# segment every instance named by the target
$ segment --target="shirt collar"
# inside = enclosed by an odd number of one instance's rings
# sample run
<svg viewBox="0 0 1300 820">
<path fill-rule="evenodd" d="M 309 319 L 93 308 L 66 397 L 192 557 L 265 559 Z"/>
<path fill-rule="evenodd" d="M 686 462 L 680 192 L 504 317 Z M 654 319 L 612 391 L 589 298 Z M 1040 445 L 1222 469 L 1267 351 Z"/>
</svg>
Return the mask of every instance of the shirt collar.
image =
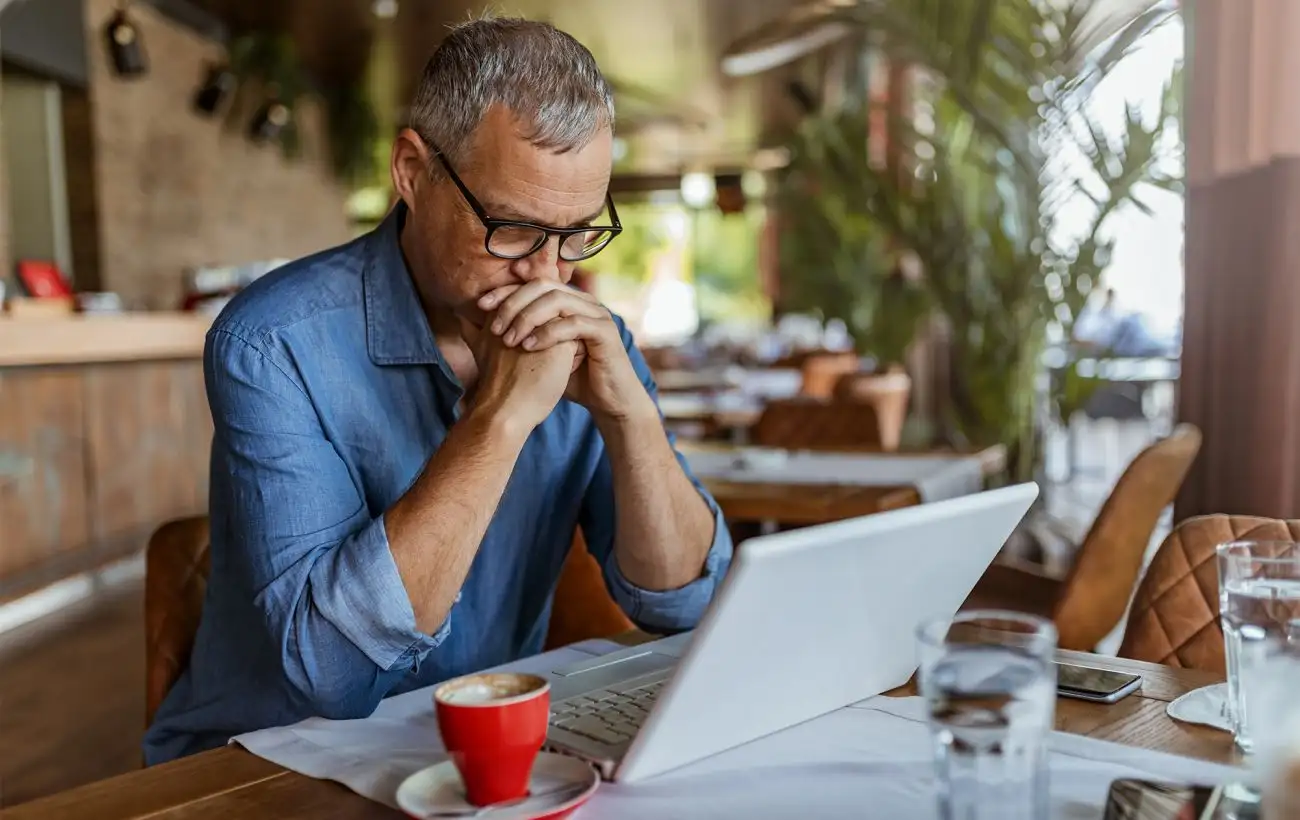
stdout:
<svg viewBox="0 0 1300 820">
<path fill-rule="evenodd" d="M 368 240 L 368 249 L 363 276 L 368 350 L 372 360 L 379 365 L 424 364 L 442 364 L 443 360 L 435 341 L 421 302 L 400 247 L 400 231 L 407 214 L 406 204 L 400 200 Z"/>
</svg>

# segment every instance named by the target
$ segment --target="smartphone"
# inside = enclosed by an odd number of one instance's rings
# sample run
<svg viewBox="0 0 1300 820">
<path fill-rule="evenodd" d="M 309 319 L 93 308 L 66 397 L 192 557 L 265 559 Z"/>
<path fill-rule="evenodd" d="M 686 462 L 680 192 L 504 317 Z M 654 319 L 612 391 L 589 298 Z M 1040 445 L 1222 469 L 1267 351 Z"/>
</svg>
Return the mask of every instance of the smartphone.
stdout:
<svg viewBox="0 0 1300 820">
<path fill-rule="evenodd" d="M 1258 820 L 1261 816 L 1258 803 L 1242 803 L 1227 796 L 1225 787 L 1180 785 L 1135 779 L 1118 779 L 1111 784 L 1103 820 L 1221 820 L 1228 817 L 1238 820 Z"/>
<path fill-rule="evenodd" d="M 1140 688 L 1142 680 L 1141 675 L 1099 669 L 1057 662 L 1058 695 L 1101 703 L 1112 704 Z"/>
</svg>

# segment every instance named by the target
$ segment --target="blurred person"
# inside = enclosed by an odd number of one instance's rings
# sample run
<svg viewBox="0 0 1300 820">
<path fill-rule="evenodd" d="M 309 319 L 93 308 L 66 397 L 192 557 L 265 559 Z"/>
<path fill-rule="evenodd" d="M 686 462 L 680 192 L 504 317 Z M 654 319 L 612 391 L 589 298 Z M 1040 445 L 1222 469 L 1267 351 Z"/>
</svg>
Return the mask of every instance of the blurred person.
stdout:
<svg viewBox="0 0 1300 820">
<path fill-rule="evenodd" d="M 248 287 L 216 320 L 207 338 L 204 372 L 215 430 L 211 460 L 211 576 L 190 664 L 160 707 L 143 745 L 148 765 L 223 745 L 232 735 L 318 716 L 341 720 L 369 716 L 383 698 L 536 653 L 543 648 L 555 586 L 578 525 L 617 603 L 644 629 L 670 633 L 695 626 L 729 564 L 733 546 L 716 504 L 689 471 L 662 426 L 653 379 L 622 320 L 569 284 L 576 264 L 602 249 L 619 231 L 609 194 L 614 114 L 611 90 L 587 48 L 548 24 L 486 18 L 453 29 L 425 66 L 408 127 L 394 139 L 390 174 L 400 198 L 380 228 L 350 243 L 295 262 Z"/>
<path fill-rule="evenodd" d="M 1111 356 L 1128 357 L 1177 356 L 1179 341 L 1177 334 L 1171 337 L 1154 332 L 1144 316 L 1138 313 L 1122 312 L 1118 306 L 1116 290 L 1107 288 L 1102 305 L 1095 309 L 1091 302 L 1081 311 L 1072 328 L 1072 337 L 1078 345 L 1088 351 Z"/>
</svg>

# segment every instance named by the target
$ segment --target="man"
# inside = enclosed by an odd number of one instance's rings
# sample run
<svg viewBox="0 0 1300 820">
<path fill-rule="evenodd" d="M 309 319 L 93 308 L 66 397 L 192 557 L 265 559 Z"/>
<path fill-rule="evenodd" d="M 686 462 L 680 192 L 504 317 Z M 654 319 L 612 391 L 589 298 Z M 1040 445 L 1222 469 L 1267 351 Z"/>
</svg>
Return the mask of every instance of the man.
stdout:
<svg viewBox="0 0 1300 820">
<path fill-rule="evenodd" d="M 351 243 L 292 264 L 249 287 L 215 321 L 204 353 L 207 388 L 215 426 L 211 476 L 212 573 L 190 666 L 164 701 L 144 743 L 149 764 L 224 744 L 234 734 L 314 716 L 341 719 L 368 716 L 384 697 L 535 653 L 542 647 L 557 577 L 579 525 L 615 599 L 634 621 L 652 631 L 693 627 L 730 562 L 732 545 L 716 505 L 690 475 L 663 429 L 650 373 L 622 322 L 589 296 L 567 286 L 575 264 L 601 250 L 617 233 L 617 214 L 607 193 L 612 163 L 613 97 L 590 53 L 570 37 L 544 24 L 500 19 L 471 22 L 452 31 L 427 65 L 409 119 L 392 150 L 391 173 L 400 201 L 380 229 Z"/>
</svg>

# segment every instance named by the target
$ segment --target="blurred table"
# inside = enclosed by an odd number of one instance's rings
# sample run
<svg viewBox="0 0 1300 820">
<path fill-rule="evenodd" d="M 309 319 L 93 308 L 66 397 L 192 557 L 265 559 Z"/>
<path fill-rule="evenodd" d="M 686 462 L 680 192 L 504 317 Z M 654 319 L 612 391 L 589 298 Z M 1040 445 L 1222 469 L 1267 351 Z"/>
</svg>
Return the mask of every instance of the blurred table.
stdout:
<svg viewBox="0 0 1300 820">
<path fill-rule="evenodd" d="M 696 437 L 708 437 L 723 435 L 733 438 L 742 437 L 759 419 L 765 406 L 764 400 L 732 390 L 719 393 L 687 392 L 661 394 L 658 399 L 659 408 L 668 427 L 683 436 Z"/>
<path fill-rule="evenodd" d="M 706 368 L 697 370 L 669 369 L 655 371 L 654 378 L 660 393 L 691 392 L 716 392 L 735 391 L 758 398 L 785 398 L 798 394 L 802 386 L 802 372 L 795 368 L 745 368 L 736 366 Z"/>
<path fill-rule="evenodd" d="M 700 479 L 718 503 L 728 522 L 760 521 L 783 525 L 808 525 L 826 523 L 922 503 L 921 493 L 915 485 L 904 482 L 869 486 L 828 481 L 824 483 L 740 480 L 700 475 Z M 1005 468 L 1005 448 L 998 446 L 971 453 L 917 452 L 898 452 L 827 450 L 817 451 L 841 455 L 876 456 L 891 459 L 919 456 L 947 455 L 977 459 L 984 478 L 998 474 Z M 740 457 L 751 448 L 721 444 L 682 441 L 678 448 L 689 462 L 693 453 Z"/>
</svg>

